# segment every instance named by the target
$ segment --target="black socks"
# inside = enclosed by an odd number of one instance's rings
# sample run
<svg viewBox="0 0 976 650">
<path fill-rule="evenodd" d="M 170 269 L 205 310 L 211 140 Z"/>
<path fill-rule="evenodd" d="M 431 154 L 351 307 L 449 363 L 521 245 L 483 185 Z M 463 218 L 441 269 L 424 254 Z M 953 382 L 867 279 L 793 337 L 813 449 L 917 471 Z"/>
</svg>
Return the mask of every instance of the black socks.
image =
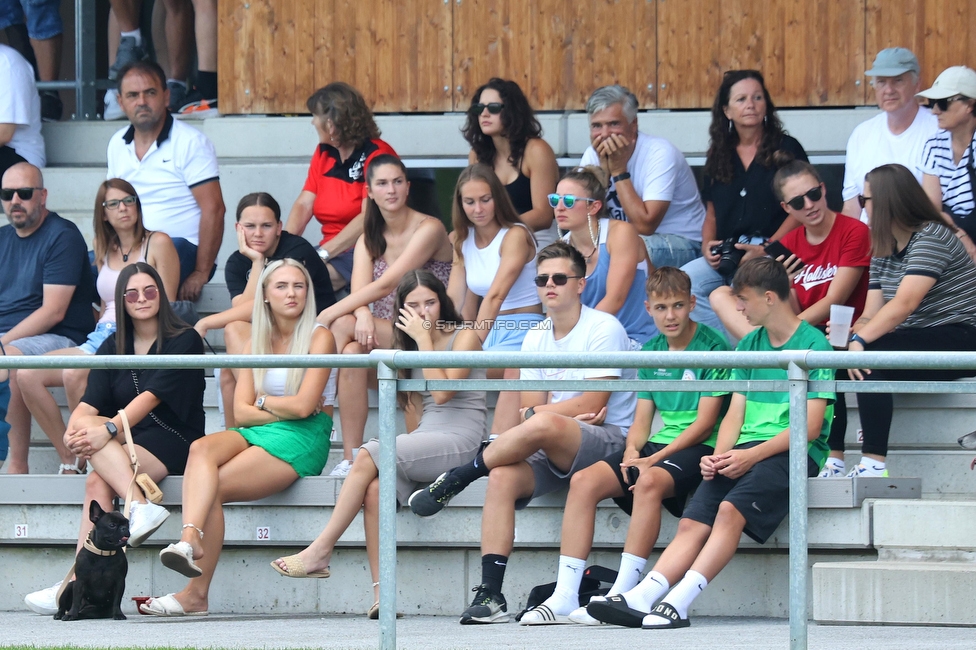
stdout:
<svg viewBox="0 0 976 650">
<path fill-rule="evenodd" d="M 497 594 L 501 594 L 501 588 L 507 564 L 507 557 L 495 554 L 487 554 L 482 556 L 482 583 L 488 586 L 491 591 Z"/>
</svg>

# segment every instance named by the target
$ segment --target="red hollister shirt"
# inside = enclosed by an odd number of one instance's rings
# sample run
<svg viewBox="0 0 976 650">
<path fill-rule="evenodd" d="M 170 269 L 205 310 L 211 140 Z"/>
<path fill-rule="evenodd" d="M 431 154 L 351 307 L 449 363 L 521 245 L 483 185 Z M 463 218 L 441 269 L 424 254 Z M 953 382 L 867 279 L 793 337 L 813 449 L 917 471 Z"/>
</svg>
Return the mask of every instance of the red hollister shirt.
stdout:
<svg viewBox="0 0 976 650">
<path fill-rule="evenodd" d="M 314 193 L 313 217 L 321 223 L 323 236 L 320 246 L 333 238 L 362 211 L 362 203 L 367 194 L 365 178 L 366 168 L 373 158 L 381 154 L 397 155 L 390 145 L 379 139 L 366 140 L 363 145 L 354 151 L 346 161 L 342 162 L 337 148 L 327 144 L 320 144 L 313 156 L 303 190 Z"/>
<path fill-rule="evenodd" d="M 801 310 L 805 310 L 826 296 L 830 284 L 840 267 L 860 267 L 865 269 L 857 285 L 845 304 L 855 308 L 855 321 L 863 310 L 867 293 L 871 251 L 870 232 L 868 227 L 857 219 L 837 214 L 835 222 L 827 238 L 817 246 L 808 243 L 803 226 L 792 230 L 783 237 L 781 242 L 804 262 L 805 266 L 794 279 L 794 287 Z"/>
</svg>

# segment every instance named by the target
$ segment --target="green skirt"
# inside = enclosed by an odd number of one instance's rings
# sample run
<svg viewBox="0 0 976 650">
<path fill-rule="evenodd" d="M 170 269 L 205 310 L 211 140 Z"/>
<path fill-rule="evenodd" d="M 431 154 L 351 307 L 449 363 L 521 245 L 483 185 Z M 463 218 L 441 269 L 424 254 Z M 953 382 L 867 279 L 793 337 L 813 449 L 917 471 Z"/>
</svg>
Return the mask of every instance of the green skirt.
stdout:
<svg viewBox="0 0 976 650">
<path fill-rule="evenodd" d="M 307 418 L 276 422 L 250 427 L 231 428 L 241 434 L 249 444 L 262 448 L 273 456 L 286 462 L 302 477 L 320 475 L 327 461 L 331 444 L 332 418 L 325 411 Z"/>
</svg>

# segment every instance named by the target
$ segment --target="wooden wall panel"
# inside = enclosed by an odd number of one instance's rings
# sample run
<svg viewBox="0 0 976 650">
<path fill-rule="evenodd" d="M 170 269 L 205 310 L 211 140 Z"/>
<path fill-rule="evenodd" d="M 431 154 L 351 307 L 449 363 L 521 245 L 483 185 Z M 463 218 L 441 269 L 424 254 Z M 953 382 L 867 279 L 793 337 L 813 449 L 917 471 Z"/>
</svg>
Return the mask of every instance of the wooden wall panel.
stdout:
<svg viewBox="0 0 976 650">
<path fill-rule="evenodd" d="M 864 0 L 764 0 L 658 0 L 658 103 L 661 108 L 681 108 L 710 107 L 725 70 L 751 68 L 762 71 L 773 99 L 780 106 L 822 106 L 859 104 L 863 102 L 864 85 L 856 75 L 864 72 Z"/>
<path fill-rule="evenodd" d="M 956 65 L 976 66 L 976 4 L 971 0 L 867 0 L 866 23 L 866 70 L 870 65 L 879 50 L 889 47 L 900 46 L 910 48 L 920 60 L 922 87 L 928 87 L 945 68 Z M 867 103 L 874 103 L 873 93 L 868 91 Z"/>
<path fill-rule="evenodd" d="M 656 6 L 654 0 L 594 0 L 590 2 L 563 0 L 459 0 L 454 13 L 454 104 L 459 111 L 468 106 L 475 89 L 491 77 L 498 76 L 518 81 L 536 110 L 577 110 L 583 108 L 590 92 L 601 85 L 619 82 L 634 91 L 644 109 L 655 107 Z"/>
</svg>

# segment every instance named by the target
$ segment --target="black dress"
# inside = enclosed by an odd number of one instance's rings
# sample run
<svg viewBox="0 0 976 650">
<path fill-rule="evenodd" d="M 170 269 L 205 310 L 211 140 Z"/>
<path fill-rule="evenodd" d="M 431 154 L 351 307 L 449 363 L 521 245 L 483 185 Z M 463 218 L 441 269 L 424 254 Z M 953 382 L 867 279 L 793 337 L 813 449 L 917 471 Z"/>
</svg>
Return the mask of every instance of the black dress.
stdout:
<svg viewBox="0 0 976 650">
<path fill-rule="evenodd" d="M 169 473 L 178 475 L 184 472 L 190 444 L 205 434 L 205 417 L 203 406 L 205 382 L 203 369 L 92 369 L 89 375 L 87 388 L 81 401 L 96 409 L 101 416 L 113 417 L 142 392 L 150 392 L 162 402 L 139 422 L 131 424 L 134 443 L 146 449 L 165 465 Z M 204 354 L 202 339 L 194 329 L 187 329 L 163 343 L 161 352 L 155 342 L 147 354 Z M 114 355 L 116 351 L 115 333 L 105 340 L 96 353 L 98 355 Z M 126 354 L 134 354 L 132 337 L 129 333 L 126 343 Z"/>
</svg>

